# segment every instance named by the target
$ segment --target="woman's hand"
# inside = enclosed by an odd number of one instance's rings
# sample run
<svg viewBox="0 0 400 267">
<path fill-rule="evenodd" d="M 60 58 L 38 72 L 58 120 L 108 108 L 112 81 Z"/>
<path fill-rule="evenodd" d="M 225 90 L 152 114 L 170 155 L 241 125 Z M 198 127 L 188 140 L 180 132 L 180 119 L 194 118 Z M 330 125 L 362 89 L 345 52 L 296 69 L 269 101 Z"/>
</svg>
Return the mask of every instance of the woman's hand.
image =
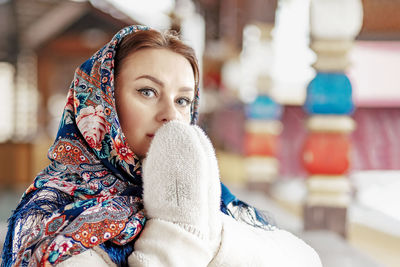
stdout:
<svg viewBox="0 0 400 267">
<path fill-rule="evenodd" d="M 163 266 L 207 266 L 218 250 L 220 243 L 222 225 L 221 221 L 220 206 L 221 193 L 218 167 L 215 153 L 210 141 L 199 127 L 173 121 L 162 126 L 156 133 L 150 147 L 143 165 L 143 198 L 146 214 L 149 219 L 140 237 L 135 244 L 135 251 L 130 259 L 131 266 L 153 266 L 159 263 Z"/>
<path fill-rule="evenodd" d="M 220 221 L 217 217 L 219 212 L 221 193 L 218 166 L 213 147 L 203 131 L 197 126 L 188 125 L 177 121 L 173 121 L 166 124 L 158 130 L 148 152 L 143 168 L 144 205 L 148 217 L 160 219 L 184 225 L 189 225 L 196 228 L 206 239 L 212 238 L 220 232 Z"/>
</svg>

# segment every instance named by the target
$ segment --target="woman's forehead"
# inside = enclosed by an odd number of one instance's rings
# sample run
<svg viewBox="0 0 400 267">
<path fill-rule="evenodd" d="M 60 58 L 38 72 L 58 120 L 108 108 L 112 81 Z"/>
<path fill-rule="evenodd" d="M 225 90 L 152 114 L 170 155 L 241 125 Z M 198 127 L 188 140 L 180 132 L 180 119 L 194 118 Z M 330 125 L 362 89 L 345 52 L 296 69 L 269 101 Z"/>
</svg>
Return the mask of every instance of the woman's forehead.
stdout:
<svg viewBox="0 0 400 267">
<path fill-rule="evenodd" d="M 121 65 L 120 78 L 132 80 L 144 79 L 161 84 L 180 84 L 181 87 L 188 87 L 194 89 L 195 85 L 194 74 L 192 67 L 189 61 L 183 56 L 167 49 L 159 49 L 149 48 L 147 49 L 142 49 L 133 53 L 132 53 L 125 58 Z"/>
</svg>

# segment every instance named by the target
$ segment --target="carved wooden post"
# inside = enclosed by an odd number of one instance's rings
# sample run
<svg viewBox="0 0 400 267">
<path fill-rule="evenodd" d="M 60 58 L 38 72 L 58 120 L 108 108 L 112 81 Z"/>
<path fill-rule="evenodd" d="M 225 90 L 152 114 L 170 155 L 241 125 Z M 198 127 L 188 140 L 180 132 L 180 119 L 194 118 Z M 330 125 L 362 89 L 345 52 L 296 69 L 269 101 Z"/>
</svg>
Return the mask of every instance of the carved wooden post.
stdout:
<svg viewBox="0 0 400 267">
<path fill-rule="evenodd" d="M 306 101 L 303 108 L 309 115 L 307 126 L 309 133 L 304 145 L 302 156 L 303 164 L 310 176 L 306 179 L 308 192 L 304 209 L 304 224 L 305 230 L 325 229 L 334 231 L 345 237 L 347 229 L 347 208 L 350 201 L 350 184 L 346 175 L 351 162 L 350 153 L 351 147 L 349 135 L 354 129 L 355 123 L 350 116 L 354 110 L 354 105 L 352 101 L 352 86 L 344 71 L 349 65 L 348 53 L 352 46 L 354 39 L 361 29 L 362 21 L 362 5 L 361 0 L 311 0 L 311 48 L 317 55 L 317 60 L 313 66 L 317 72 L 315 78 L 308 84 Z"/>
<path fill-rule="evenodd" d="M 270 73 L 273 59 L 271 43 L 271 36 L 272 24 L 262 24 L 257 26 L 259 30 L 259 39 L 249 41 L 249 43 L 244 43 L 244 48 L 241 60 L 247 57 L 249 58 L 248 67 L 244 66 L 247 69 L 251 69 L 248 76 L 253 75 L 252 80 L 255 91 L 255 99 L 246 105 L 246 116 L 244 142 L 245 164 L 245 168 L 247 179 L 247 184 L 250 189 L 254 189 L 261 190 L 268 193 L 271 184 L 275 179 L 278 173 L 279 165 L 277 158 L 278 142 L 278 138 L 282 128 L 282 125 L 280 121 L 282 113 L 282 106 L 274 100 L 271 95 L 271 88 L 272 83 Z M 246 34 L 244 34 L 244 42 L 246 42 Z"/>
</svg>

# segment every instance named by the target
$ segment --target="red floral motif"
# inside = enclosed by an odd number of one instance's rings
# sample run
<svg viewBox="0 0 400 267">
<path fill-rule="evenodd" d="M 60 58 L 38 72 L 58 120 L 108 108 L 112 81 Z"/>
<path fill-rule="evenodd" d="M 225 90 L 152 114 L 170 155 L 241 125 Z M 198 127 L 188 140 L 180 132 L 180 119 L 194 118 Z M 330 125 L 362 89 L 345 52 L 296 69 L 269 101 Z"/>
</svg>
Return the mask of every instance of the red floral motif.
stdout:
<svg viewBox="0 0 400 267">
<path fill-rule="evenodd" d="M 113 187 L 114 188 L 110 188 L 109 192 L 113 195 L 117 194 L 118 192 L 118 190 L 117 189 Z"/>
<path fill-rule="evenodd" d="M 89 106 L 80 110 L 80 113 L 76 120 L 77 125 L 89 146 L 97 150 L 101 150 L 102 145 L 100 144 L 103 139 L 105 134 L 108 130 L 108 123 L 105 117 L 103 105 L 98 105 L 96 108 Z"/>
<path fill-rule="evenodd" d="M 99 184 L 97 183 L 89 183 L 89 188 L 92 190 L 98 190 L 99 188 Z"/>
<path fill-rule="evenodd" d="M 134 154 L 132 150 L 117 137 L 114 141 L 114 139 L 112 139 L 113 146 L 120 160 L 122 160 L 129 164 L 134 164 Z"/>
<path fill-rule="evenodd" d="M 76 231 L 72 233 L 66 234 L 66 236 L 69 236 L 76 241 L 80 242 L 83 246 L 87 248 L 96 246 L 114 237 L 120 233 L 125 227 L 126 223 L 122 221 L 115 221 L 107 219 L 97 222 L 86 222 Z"/>
<path fill-rule="evenodd" d="M 73 143 L 64 141 L 59 141 L 52 150 L 50 157 L 55 160 L 64 164 L 67 164 L 78 165 L 82 163 L 88 163 L 91 161 L 87 158 L 86 158 L 80 148 L 75 146 Z"/>
<path fill-rule="evenodd" d="M 67 252 L 67 250 L 71 247 L 72 243 L 64 242 L 60 244 L 58 250 L 58 252 L 63 253 L 63 252 Z"/>
</svg>

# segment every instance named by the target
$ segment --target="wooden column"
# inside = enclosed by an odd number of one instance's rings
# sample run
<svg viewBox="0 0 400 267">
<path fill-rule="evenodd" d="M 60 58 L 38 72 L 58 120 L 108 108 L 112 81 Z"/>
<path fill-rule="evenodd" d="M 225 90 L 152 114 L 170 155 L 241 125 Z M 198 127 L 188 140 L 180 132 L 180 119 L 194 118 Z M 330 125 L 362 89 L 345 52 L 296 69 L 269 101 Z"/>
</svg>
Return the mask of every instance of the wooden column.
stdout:
<svg viewBox="0 0 400 267">
<path fill-rule="evenodd" d="M 249 188 L 263 191 L 269 193 L 270 185 L 275 181 L 279 168 L 277 157 L 279 133 L 281 133 L 282 125 L 280 121 L 282 114 L 282 106 L 274 100 L 271 95 L 272 81 L 270 74 L 273 60 L 273 56 L 271 32 L 274 24 L 260 24 L 250 26 L 246 29 L 248 32 L 244 34 L 244 42 L 241 60 L 246 73 L 243 78 L 247 80 L 243 85 L 243 93 L 246 89 L 246 95 L 254 85 L 255 89 L 254 94 L 254 100 L 247 104 L 246 109 L 246 116 L 244 140 L 245 168 L 247 179 L 247 184 Z"/>
<path fill-rule="evenodd" d="M 351 116 L 354 109 L 352 98 L 352 86 L 345 72 L 349 64 L 348 53 L 352 46 L 354 38 L 360 32 L 362 21 L 362 5 L 361 0 L 311 0 L 311 49 L 317 54 L 317 59 L 313 66 L 316 71 L 316 76 L 308 86 L 304 109 L 308 114 L 307 127 L 309 131 L 305 141 L 302 153 L 302 162 L 309 175 L 306 182 L 308 191 L 304 208 L 304 224 L 305 230 L 325 229 L 334 231 L 345 237 L 347 230 L 347 208 L 351 199 L 351 187 L 346 174 L 351 163 L 350 153 L 351 149 L 349 134 L 354 130 L 355 124 Z"/>
</svg>

